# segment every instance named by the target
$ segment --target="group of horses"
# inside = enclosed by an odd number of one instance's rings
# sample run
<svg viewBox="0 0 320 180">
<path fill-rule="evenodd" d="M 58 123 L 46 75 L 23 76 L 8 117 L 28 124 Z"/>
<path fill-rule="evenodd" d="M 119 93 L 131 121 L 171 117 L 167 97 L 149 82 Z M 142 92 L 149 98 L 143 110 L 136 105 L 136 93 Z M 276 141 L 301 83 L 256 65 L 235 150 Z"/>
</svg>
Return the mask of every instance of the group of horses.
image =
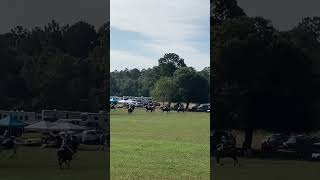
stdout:
<svg viewBox="0 0 320 180">
<path fill-rule="evenodd" d="M 152 104 L 147 104 L 143 107 L 146 109 L 146 112 L 155 112 L 156 108 L 156 105 Z M 135 105 L 133 104 L 128 104 L 123 107 L 126 108 L 129 114 L 133 113 L 135 109 Z M 178 113 L 183 112 L 183 114 L 186 110 L 182 104 L 178 104 L 176 109 Z M 166 106 L 161 106 L 160 109 L 162 112 L 171 112 L 171 107 L 170 109 L 169 105 L 164 105 Z M 116 110 L 116 106 L 115 104 L 111 104 L 110 107 L 110 109 L 115 111 Z"/>
<path fill-rule="evenodd" d="M 148 104 L 144 106 L 146 110 L 146 112 L 155 112 L 156 108 L 157 107 L 153 104 Z M 170 107 L 167 105 L 163 106 L 160 107 L 160 108 L 162 112 L 167 112 L 167 113 L 171 111 Z M 183 113 L 187 110 L 182 106 L 184 105 L 180 105 L 177 107 L 177 111 L 178 113 L 183 112 Z M 132 113 L 134 111 L 135 107 L 134 105 L 128 105 L 128 113 Z M 113 109 L 115 109 L 114 105 L 112 108 Z"/>
</svg>

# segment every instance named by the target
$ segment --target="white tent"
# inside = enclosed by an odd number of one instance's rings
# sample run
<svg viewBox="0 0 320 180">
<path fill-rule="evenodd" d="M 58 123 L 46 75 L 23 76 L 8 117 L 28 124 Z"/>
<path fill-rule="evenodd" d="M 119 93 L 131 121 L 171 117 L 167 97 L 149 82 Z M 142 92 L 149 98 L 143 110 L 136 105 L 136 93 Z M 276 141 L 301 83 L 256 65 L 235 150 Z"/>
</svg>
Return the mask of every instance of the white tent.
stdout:
<svg viewBox="0 0 320 180">
<path fill-rule="evenodd" d="M 63 122 L 57 122 L 52 124 L 55 126 L 51 127 L 51 129 L 58 130 L 84 130 L 88 128 L 84 126 L 82 126 L 76 125 L 71 123 Z"/>
<path fill-rule="evenodd" d="M 47 131 L 51 130 L 51 129 L 54 125 L 54 123 L 46 121 L 41 121 L 36 123 L 35 123 L 25 127 L 25 130 L 38 131 Z"/>
<path fill-rule="evenodd" d="M 63 122 L 60 123 L 56 122 L 41 121 L 37 123 L 35 123 L 26 127 L 25 126 L 25 130 L 40 131 L 54 131 L 71 130 L 83 130 L 87 129 L 86 127 L 72 124 L 71 123 Z"/>
</svg>

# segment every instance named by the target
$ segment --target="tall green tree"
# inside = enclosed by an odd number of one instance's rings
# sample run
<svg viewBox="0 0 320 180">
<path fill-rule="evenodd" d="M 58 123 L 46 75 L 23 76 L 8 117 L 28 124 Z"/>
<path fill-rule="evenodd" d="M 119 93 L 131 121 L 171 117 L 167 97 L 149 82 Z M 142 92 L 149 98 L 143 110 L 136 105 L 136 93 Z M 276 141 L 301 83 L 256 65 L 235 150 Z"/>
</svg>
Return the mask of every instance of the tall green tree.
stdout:
<svg viewBox="0 0 320 180">
<path fill-rule="evenodd" d="M 242 8 L 239 7 L 236 0 L 210 0 L 211 9 L 210 7 L 211 15 L 211 24 L 217 25 L 221 24 L 224 20 L 244 16 L 246 15 Z"/>
<path fill-rule="evenodd" d="M 187 103 L 186 109 L 187 108 L 188 108 L 190 103 L 193 102 L 205 102 L 208 100 L 209 90 L 209 85 L 207 79 L 203 76 L 196 72 L 193 68 L 189 67 L 185 67 L 178 69 L 174 74 L 174 81 L 178 88 L 178 93 L 182 100 Z"/>
<path fill-rule="evenodd" d="M 186 64 L 184 63 L 184 59 L 180 58 L 179 55 L 178 55 L 174 53 L 169 53 L 167 54 L 166 54 L 161 58 L 158 61 L 158 62 L 162 77 L 163 76 L 173 76 L 173 73 L 178 69 L 184 67 L 186 67 Z"/>
<path fill-rule="evenodd" d="M 176 85 L 173 82 L 173 78 L 171 77 L 162 77 L 155 83 L 154 87 L 151 92 L 151 97 L 158 101 L 163 102 L 164 105 L 164 102 L 168 102 L 170 104 L 174 99 L 176 95 L 177 89 Z"/>
</svg>

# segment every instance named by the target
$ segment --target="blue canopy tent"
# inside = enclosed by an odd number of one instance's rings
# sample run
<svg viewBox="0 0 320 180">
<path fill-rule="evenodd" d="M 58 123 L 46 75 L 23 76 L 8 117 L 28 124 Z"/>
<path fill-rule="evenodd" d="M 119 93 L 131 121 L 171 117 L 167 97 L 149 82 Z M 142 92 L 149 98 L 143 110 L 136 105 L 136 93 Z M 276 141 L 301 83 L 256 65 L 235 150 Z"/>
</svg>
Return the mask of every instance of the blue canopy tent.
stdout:
<svg viewBox="0 0 320 180">
<path fill-rule="evenodd" d="M 117 104 L 118 102 L 119 101 L 115 98 L 110 98 L 110 104 Z"/>
<path fill-rule="evenodd" d="M 15 136 L 18 131 L 19 135 L 22 131 L 22 130 L 27 124 L 19 120 L 18 120 L 17 116 L 9 116 L 2 118 L 0 121 L 0 128 L 4 129 L 8 129 L 9 130 L 9 134 L 11 135 L 15 134 Z"/>
</svg>

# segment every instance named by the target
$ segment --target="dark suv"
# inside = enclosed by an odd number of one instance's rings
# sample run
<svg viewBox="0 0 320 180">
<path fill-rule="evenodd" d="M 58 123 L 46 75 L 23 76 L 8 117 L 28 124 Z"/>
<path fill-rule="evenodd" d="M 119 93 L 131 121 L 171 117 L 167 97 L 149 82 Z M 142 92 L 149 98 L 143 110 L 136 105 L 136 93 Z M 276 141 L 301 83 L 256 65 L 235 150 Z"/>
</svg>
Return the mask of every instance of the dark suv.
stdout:
<svg viewBox="0 0 320 180">
<path fill-rule="evenodd" d="M 285 134 L 280 133 L 276 133 L 269 136 L 262 140 L 261 145 L 261 151 L 264 152 L 274 152 L 278 150 L 278 149 L 282 147 L 283 143 L 288 140 L 289 136 Z"/>
</svg>

